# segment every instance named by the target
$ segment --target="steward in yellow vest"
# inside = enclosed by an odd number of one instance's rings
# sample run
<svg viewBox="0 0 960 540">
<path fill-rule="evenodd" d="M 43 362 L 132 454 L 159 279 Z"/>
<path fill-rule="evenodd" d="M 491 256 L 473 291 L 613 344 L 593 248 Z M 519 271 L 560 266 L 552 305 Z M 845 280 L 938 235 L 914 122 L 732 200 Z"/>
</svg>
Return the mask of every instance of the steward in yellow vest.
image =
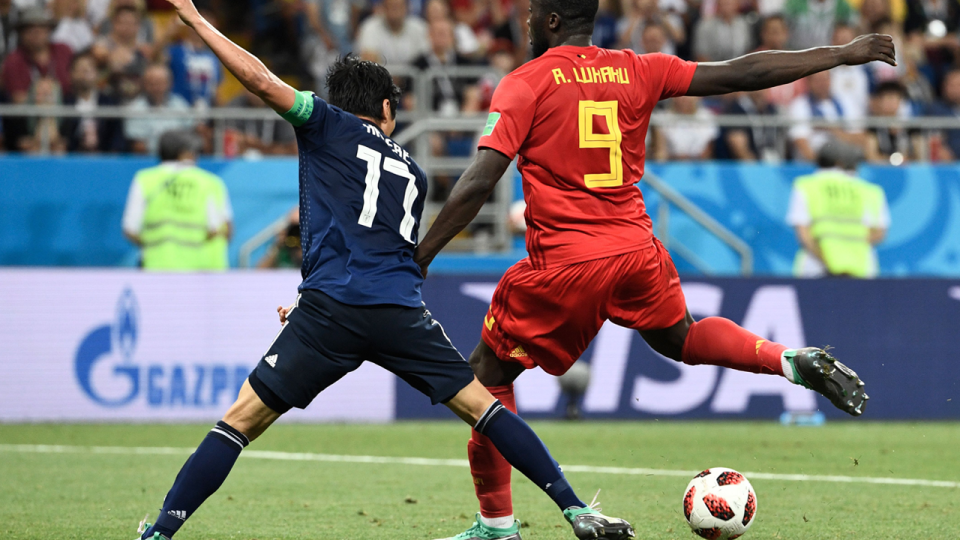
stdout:
<svg viewBox="0 0 960 540">
<path fill-rule="evenodd" d="M 845 169 L 836 166 L 845 159 L 836 150 L 825 147 L 818 159 L 821 168 L 813 174 L 797 178 L 794 183 L 787 222 L 794 227 L 801 247 L 795 259 L 794 275 L 798 277 L 818 277 L 826 275 L 868 278 L 877 276 L 878 266 L 874 246 L 882 240 L 889 225 L 889 212 L 884 192 L 880 187 L 859 178 L 852 173 L 856 163 L 845 162 Z"/>
<path fill-rule="evenodd" d="M 220 178 L 195 166 L 197 142 L 193 134 L 186 132 L 167 132 L 160 138 L 161 165 L 138 171 L 131 186 L 123 219 L 124 234 L 141 249 L 141 261 L 144 269 L 163 271 L 221 271 L 227 268 L 227 244 L 232 231 L 232 217 L 226 188 Z"/>
</svg>

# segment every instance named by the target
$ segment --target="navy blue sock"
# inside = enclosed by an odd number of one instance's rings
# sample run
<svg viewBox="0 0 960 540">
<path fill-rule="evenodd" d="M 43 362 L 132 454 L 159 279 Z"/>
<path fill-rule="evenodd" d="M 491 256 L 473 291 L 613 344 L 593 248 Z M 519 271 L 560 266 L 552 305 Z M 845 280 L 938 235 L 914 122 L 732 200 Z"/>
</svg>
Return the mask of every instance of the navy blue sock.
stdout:
<svg viewBox="0 0 960 540">
<path fill-rule="evenodd" d="M 553 459 L 548 450 L 533 430 L 519 417 L 505 407 L 497 399 L 481 417 L 474 428 L 478 432 L 488 437 L 506 460 L 515 468 L 546 492 L 562 510 L 572 507 L 585 507 L 565 478 L 557 462 Z"/>
<path fill-rule="evenodd" d="M 143 534 L 141 538 L 151 538 L 155 531 L 170 539 L 204 501 L 220 487 L 228 475 L 243 448 L 249 444 L 247 437 L 221 420 L 214 428 L 210 431 L 194 453 L 188 459 L 178 474 L 173 485 L 164 500 L 163 506 L 155 524 Z"/>
</svg>

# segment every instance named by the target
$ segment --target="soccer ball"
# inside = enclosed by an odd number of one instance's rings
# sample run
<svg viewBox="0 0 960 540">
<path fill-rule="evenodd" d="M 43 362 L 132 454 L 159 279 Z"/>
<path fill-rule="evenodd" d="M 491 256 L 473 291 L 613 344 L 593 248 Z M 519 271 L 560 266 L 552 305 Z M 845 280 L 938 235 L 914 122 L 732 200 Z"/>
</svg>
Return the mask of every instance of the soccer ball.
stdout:
<svg viewBox="0 0 960 540">
<path fill-rule="evenodd" d="M 756 515 L 757 501 L 755 492 L 750 483 L 741 473 L 727 468 L 715 467 L 704 471 L 695 476 L 687 486 L 683 499 L 683 509 L 684 515 L 693 532 L 702 537 L 711 540 L 722 540 L 738 538 L 750 527 Z"/>
</svg>

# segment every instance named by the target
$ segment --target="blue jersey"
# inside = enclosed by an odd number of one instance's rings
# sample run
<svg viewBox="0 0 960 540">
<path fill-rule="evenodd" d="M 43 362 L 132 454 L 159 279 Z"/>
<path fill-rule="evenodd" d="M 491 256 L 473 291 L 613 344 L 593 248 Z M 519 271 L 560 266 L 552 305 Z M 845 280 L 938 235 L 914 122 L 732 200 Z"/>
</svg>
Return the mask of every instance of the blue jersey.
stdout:
<svg viewBox="0 0 960 540">
<path fill-rule="evenodd" d="M 421 306 L 421 287 L 423 280 L 419 267 L 413 259 L 427 187 L 426 175 L 404 149 L 390 139 L 376 126 L 327 103 L 313 94 L 298 91 L 296 104 L 284 117 L 294 125 L 299 149 L 300 188 L 300 223 L 303 257 L 301 290 L 316 289 L 345 304 L 356 305 L 392 304 L 413 307 Z"/>
</svg>

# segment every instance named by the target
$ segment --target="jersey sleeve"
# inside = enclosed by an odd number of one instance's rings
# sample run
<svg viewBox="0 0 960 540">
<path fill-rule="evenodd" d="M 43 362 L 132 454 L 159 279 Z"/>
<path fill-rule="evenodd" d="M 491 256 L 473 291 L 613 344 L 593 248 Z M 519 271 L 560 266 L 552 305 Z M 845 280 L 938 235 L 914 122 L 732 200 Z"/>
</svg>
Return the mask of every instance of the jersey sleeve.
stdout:
<svg viewBox="0 0 960 540">
<path fill-rule="evenodd" d="M 686 94 L 697 67 L 697 63 L 683 60 L 675 56 L 659 53 L 636 55 L 637 70 L 643 75 L 636 80 L 643 82 L 645 91 L 649 92 L 656 100 L 662 100 Z"/>
<path fill-rule="evenodd" d="M 324 102 L 311 92 L 305 91 L 296 91 L 294 105 L 285 113 L 280 115 L 297 129 L 310 123 L 322 122 L 326 107 Z"/>
<path fill-rule="evenodd" d="M 486 125 L 479 140 L 478 147 L 493 149 L 511 158 L 515 157 L 524 141 L 532 125 L 535 110 L 536 100 L 534 93 L 526 82 L 516 76 L 507 76 L 500 83 L 494 92 Z"/>
<path fill-rule="evenodd" d="M 324 143 L 325 126 L 329 105 L 310 91 L 297 91 L 294 104 L 291 109 L 280 115 L 295 128 L 293 129 L 303 136 L 301 140 L 306 146 L 316 147 Z"/>
</svg>

